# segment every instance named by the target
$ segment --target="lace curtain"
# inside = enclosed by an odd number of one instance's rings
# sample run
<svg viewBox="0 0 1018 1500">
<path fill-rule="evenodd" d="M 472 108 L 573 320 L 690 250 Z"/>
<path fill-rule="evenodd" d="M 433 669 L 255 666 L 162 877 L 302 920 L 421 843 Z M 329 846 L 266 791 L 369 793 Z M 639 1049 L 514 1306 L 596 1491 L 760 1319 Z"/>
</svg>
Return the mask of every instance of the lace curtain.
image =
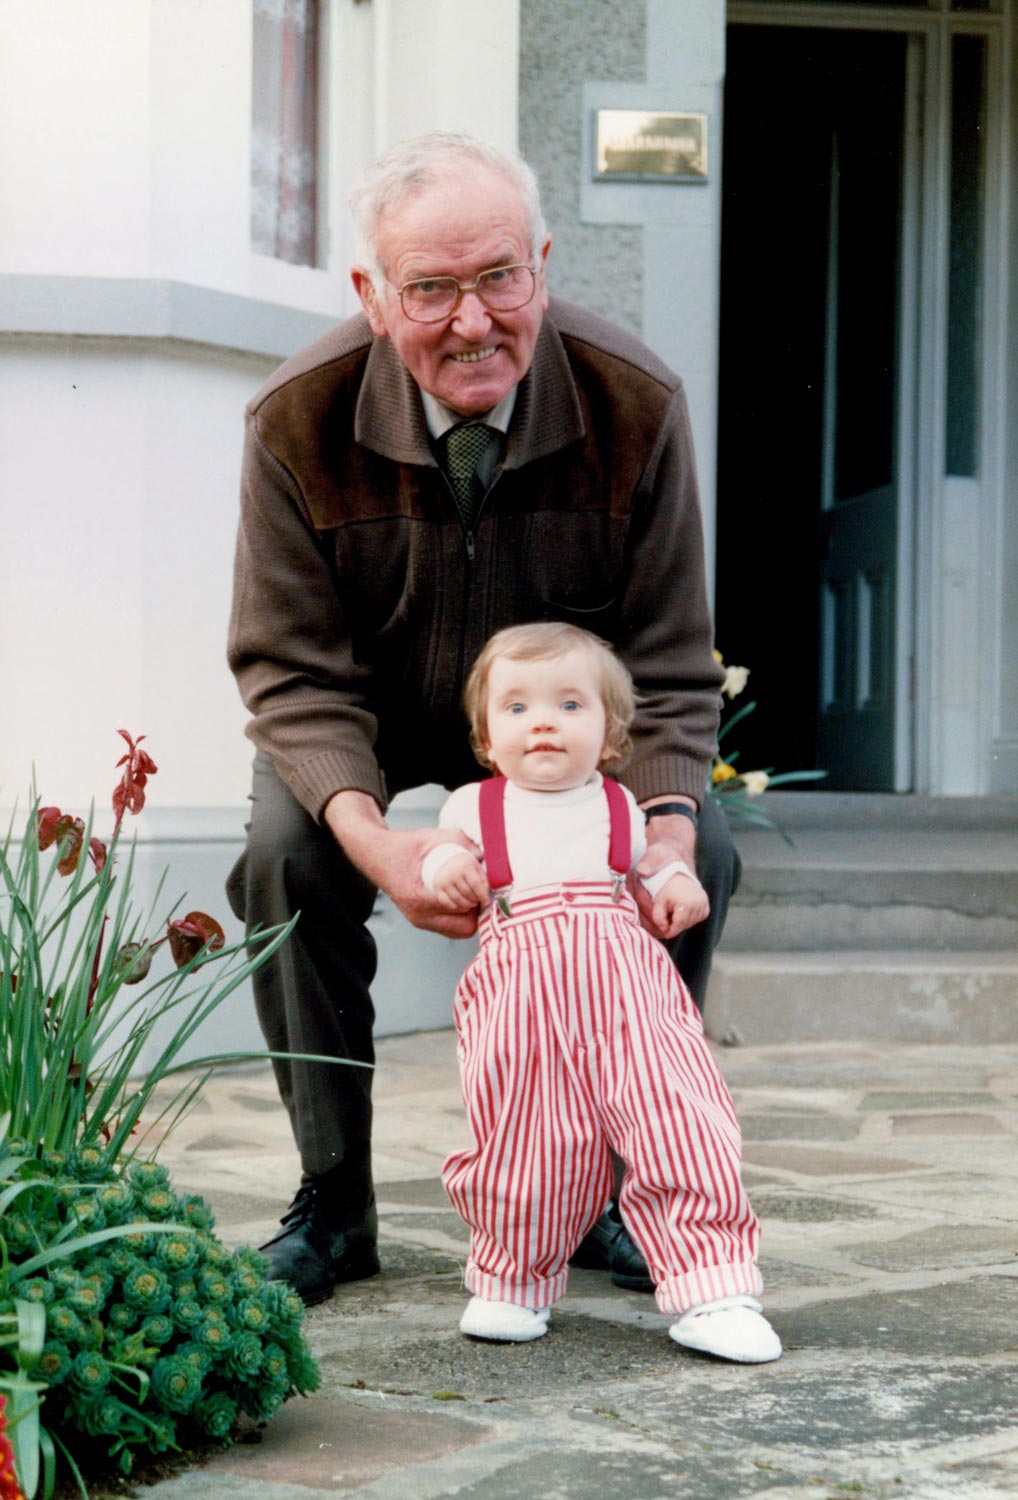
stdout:
<svg viewBox="0 0 1018 1500">
<path fill-rule="evenodd" d="M 294 264 L 313 266 L 316 262 L 317 225 L 319 0 L 253 0 L 252 152 L 251 157 L 251 241 L 253 250 Z"/>
</svg>

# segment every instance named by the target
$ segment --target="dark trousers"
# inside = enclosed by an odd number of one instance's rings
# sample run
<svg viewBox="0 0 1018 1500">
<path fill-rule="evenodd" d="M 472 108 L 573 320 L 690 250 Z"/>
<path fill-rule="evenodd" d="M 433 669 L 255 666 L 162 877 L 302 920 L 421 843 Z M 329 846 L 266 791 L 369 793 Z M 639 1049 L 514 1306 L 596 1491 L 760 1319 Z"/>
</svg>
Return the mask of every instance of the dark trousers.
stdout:
<svg viewBox="0 0 1018 1500">
<path fill-rule="evenodd" d="M 352 865 L 327 829 L 316 823 L 279 778 L 270 759 L 259 752 L 255 758 L 248 844 L 226 883 L 231 908 L 249 929 L 286 923 L 296 910 L 301 916 L 288 941 L 252 977 L 258 1017 L 269 1050 L 311 1053 L 372 1063 L 374 1010 L 369 992 L 376 968 L 376 946 L 366 926 L 377 893 L 369 881 Z M 273 1064 L 281 1097 L 289 1113 L 305 1176 L 316 1176 L 338 1167 L 352 1215 L 370 1194 L 371 1070 L 277 1059 Z M 669 951 L 702 1011 L 713 950 L 720 936 L 731 895 L 739 882 L 740 864 L 724 817 L 708 799 L 701 814 L 697 848 L 697 872 L 712 902 L 708 920 L 668 944 Z"/>
<path fill-rule="evenodd" d="M 704 921 L 669 941 L 666 945 L 702 1016 L 704 1009 L 713 953 L 722 935 L 731 898 L 740 883 L 742 871 L 741 861 L 733 842 L 728 822 L 713 799 L 707 797 L 704 802 L 699 819 L 696 852 L 696 872 L 710 900 L 710 913 Z"/>
</svg>

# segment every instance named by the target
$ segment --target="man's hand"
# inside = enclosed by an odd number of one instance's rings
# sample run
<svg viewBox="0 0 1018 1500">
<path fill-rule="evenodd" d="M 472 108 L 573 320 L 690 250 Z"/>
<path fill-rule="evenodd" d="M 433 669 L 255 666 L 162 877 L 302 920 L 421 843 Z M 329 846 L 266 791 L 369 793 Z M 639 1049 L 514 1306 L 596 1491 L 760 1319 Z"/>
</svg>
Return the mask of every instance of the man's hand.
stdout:
<svg viewBox="0 0 1018 1500">
<path fill-rule="evenodd" d="M 676 876 L 674 881 L 669 881 L 656 900 L 661 901 L 667 891 L 671 894 L 673 884 L 681 878 L 682 890 L 678 892 L 667 913 L 667 931 L 662 925 L 655 911 L 655 902 L 639 881 L 634 882 L 634 893 L 644 927 L 656 936 L 671 938 L 704 920 L 709 913 L 709 900 L 699 881 L 694 878 Z M 692 820 L 681 815 L 668 815 L 652 818 L 647 823 L 647 850 L 636 867 L 636 876 L 651 877 L 674 859 L 682 860 L 691 870 L 695 869 L 696 828 Z M 656 800 L 687 800 L 673 797 Z"/>
<path fill-rule="evenodd" d="M 461 843 L 466 851 L 478 857 L 480 852 L 460 830 L 442 829 L 391 830 L 373 797 L 360 791 L 349 790 L 336 793 L 325 806 L 324 821 L 354 864 L 393 901 L 412 926 L 455 938 L 468 938 L 477 930 L 477 907 L 469 911 L 454 911 L 425 889 L 420 876 L 420 866 L 429 849 L 440 843 Z"/>
</svg>

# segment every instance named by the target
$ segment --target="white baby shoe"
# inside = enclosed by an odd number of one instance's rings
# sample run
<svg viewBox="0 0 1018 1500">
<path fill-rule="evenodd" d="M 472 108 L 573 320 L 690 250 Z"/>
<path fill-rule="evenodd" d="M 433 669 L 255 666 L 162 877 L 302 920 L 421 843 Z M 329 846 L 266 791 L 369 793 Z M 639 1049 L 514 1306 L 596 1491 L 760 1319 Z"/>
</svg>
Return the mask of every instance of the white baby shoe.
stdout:
<svg viewBox="0 0 1018 1500">
<path fill-rule="evenodd" d="M 503 1301 L 486 1300 L 474 1295 L 467 1305 L 459 1324 L 459 1332 L 474 1338 L 503 1342 L 528 1342 L 547 1334 L 550 1309 L 533 1310 Z"/>
<path fill-rule="evenodd" d="M 761 1363 L 777 1360 L 782 1355 L 782 1346 L 778 1335 L 763 1316 L 761 1304 L 750 1296 L 742 1295 L 719 1299 L 689 1310 L 670 1327 L 669 1336 L 682 1346 L 734 1362 Z"/>
</svg>

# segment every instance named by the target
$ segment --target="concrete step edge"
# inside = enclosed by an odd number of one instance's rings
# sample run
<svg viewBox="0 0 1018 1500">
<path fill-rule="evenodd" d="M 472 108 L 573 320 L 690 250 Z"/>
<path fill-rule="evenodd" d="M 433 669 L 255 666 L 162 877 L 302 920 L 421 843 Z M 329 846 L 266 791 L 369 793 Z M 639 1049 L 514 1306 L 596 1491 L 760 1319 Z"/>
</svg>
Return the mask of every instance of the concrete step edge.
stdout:
<svg viewBox="0 0 1018 1500">
<path fill-rule="evenodd" d="M 1018 830 L 1018 796 L 969 796 L 941 797 L 913 794 L 848 793 L 784 789 L 770 790 L 756 801 L 756 808 L 787 831 L 818 829 L 829 830 L 892 832 L 910 830 L 948 832 Z M 774 838 L 773 832 L 735 821 L 737 836 L 749 842 Z"/>
<path fill-rule="evenodd" d="M 721 1042 L 763 1044 L 809 1041 L 853 1040 L 983 1044 L 1013 1043 L 1018 1036 L 1018 951 L 994 953 L 970 952 L 916 954 L 899 952 L 753 953 L 718 956 L 711 978 L 704 1020 L 709 1035 Z"/>
<path fill-rule="evenodd" d="M 804 951 L 754 949 L 715 953 L 714 970 L 733 976 L 750 972 L 809 974 L 831 972 L 892 972 L 913 973 L 927 971 L 970 974 L 976 972 L 1018 974 L 1018 949 L 1004 949 L 935 953 L 903 949 L 823 949 Z"/>
</svg>

